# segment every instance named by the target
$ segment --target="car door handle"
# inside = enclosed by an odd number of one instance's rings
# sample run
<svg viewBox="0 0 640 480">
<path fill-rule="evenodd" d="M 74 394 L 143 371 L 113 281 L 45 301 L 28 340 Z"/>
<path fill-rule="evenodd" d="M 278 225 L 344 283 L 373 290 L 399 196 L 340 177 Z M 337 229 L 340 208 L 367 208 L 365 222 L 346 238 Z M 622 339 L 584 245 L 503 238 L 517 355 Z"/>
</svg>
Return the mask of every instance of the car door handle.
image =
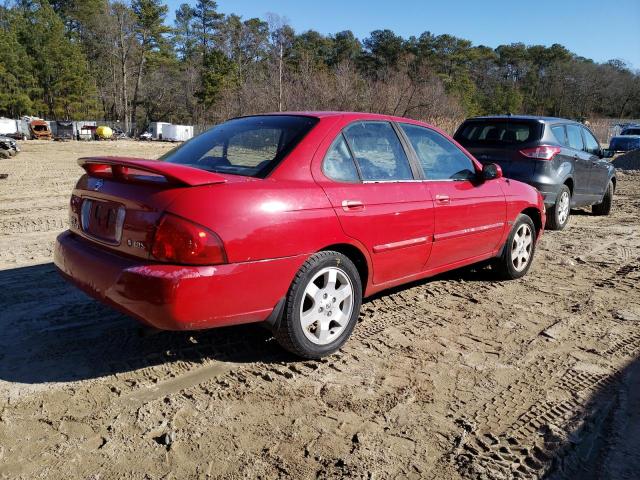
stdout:
<svg viewBox="0 0 640 480">
<path fill-rule="evenodd" d="M 440 204 L 441 205 L 445 205 L 450 203 L 450 197 L 447 195 L 436 195 L 435 200 L 436 198 L 436 203 Z"/>
<path fill-rule="evenodd" d="M 364 205 L 362 201 L 358 200 L 343 200 L 342 203 L 342 207 L 344 211 L 355 211 L 364 210 Z"/>
</svg>

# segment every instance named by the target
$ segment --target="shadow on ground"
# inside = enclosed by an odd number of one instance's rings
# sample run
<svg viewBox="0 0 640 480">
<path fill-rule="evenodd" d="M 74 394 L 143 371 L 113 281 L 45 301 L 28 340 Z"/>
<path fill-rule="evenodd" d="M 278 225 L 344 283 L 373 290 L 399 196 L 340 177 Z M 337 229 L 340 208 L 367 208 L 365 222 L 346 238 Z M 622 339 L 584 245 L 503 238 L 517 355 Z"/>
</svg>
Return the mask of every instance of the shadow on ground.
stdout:
<svg viewBox="0 0 640 480">
<path fill-rule="evenodd" d="M 174 361 L 202 362 L 206 359 L 242 363 L 249 362 L 298 361 L 279 347 L 267 329 L 255 324 L 192 332 L 170 332 L 150 331 L 132 319 L 96 302 L 63 280 L 57 273 L 52 263 L 0 271 L 0 343 L 0 380 L 30 384 L 81 380 L 130 371 Z M 481 281 L 492 280 L 490 272 L 466 268 L 435 277 L 436 280 Z M 424 283 L 420 281 L 379 294 L 375 298 Z"/>
<path fill-rule="evenodd" d="M 0 376 L 0 380 L 30 384 L 49 382 L 61 382 L 94 378 L 180 360 L 198 362 L 209 359 L 231 362 L 243 362 L 285 360 L 291 358 L 279 348 L 267 330 L 258 325 L 248 325 L 193 332 L 163 332 L 146 329 L 133 319 L 100 304 L 79 291 L 61 278 L 51 263 L 0 271 Z"/>
<path fill-rule="evenodd" d="M 597 379 L 597 388 L 572 414 L 563 429 L 564 433 L 548 428 L 544 429 L 539 433 L 543 436 L 544 448 L 552 459 L 544 478 L 559 480 L 579 479 L 584 480 L 609 479 L 636 479 L 640 477 L 640 356 L 636 358 L 615 374 Z"/>
</svg>

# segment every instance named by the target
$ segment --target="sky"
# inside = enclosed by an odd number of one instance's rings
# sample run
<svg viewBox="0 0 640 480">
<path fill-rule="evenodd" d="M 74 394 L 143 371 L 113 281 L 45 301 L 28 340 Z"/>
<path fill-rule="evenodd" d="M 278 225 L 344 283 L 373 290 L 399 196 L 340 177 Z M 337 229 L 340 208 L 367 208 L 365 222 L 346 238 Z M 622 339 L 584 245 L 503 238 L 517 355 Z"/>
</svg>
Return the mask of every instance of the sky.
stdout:
<svg viewBox="0 0 640 480">
<path fill-rule="evenodd" d="M 625 60 L 633 69 L 640 69 L 640 0 L 618 0 L 614 1 L 592 0 L 456 0 L 277 0 L 218 0 L 219 11 L 226 14 L 236 13 L 245 19 L 255 17 L 265 18 L 267 13 L 274 13 L 287 18 L 290 25 L 298 32 L 314 29 L 326 35 L 349 29 L 361 40 L 373 30 L 387 28 L 406 38 L 427 31 L 437 34 L 447 33 L 470 40 L 476 45 L 484 45 L 494 48 L 499 45 L 519 42 L 549 46 L 557 42 L 578 55 L 600 62 L 615 58 Z M 195 3 L 195 0 L 166 0 L 172 11 L 182 3 Z M 175 15 L 170 13 L 171 23 Z"/>
</svg>

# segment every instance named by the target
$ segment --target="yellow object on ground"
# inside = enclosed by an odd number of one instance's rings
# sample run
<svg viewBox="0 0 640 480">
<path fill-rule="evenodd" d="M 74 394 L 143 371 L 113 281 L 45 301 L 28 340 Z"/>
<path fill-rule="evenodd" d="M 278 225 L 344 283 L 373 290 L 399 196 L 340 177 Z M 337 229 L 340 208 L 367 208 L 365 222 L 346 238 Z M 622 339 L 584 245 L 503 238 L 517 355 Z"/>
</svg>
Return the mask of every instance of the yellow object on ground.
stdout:
<svg viewBox="0 0 640 480">
<path fill-rule="evenodd" d="M 108 139 L 112 137 L 113 133 L 112 129 L 110 127 L 106 126 L 100 126 L 96 128 L 96 135 L 100 138 L 104 139 Z"/>
</svg>

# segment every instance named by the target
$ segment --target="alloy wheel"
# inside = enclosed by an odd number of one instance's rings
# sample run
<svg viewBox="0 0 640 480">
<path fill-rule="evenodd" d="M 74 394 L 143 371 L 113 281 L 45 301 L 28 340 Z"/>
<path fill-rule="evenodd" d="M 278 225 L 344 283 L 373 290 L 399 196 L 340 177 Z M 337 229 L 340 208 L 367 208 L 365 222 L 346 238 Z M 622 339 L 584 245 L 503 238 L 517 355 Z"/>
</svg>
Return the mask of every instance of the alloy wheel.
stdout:
<svg viewBox="0 0 640 480">
<path fill-rule="evenodd" d="M 306 286 L 300 308 L 300 320 L 303 332 L 307 339 L 317 345 L 326 345 L 332 342 L 340 336 L 347 326 L 353 312 L 354 298 L 354 292 L 352 282 L 344 271 L 336 267 L 326 267 L 317 272 Z"/>
<path fill-rule="evenodd" d="M 533 235 L 530 226 L 526 224 L 521 224 L 513 238 L 511 250 L 511 258 L 514 269 L 519 272 L 525 269 L 530 260 L 533 244 Z"/>
<path fill-rule="evenodd" d="M 558 210 L 557 214 L 560 225 L 563 225 L 567 220 L 569 213 L 570 208 L 569 206 L 570 200 L 570 196 L 568 192 L 564 191 L 561 195 L 558 204 Z"/>
</svg>

